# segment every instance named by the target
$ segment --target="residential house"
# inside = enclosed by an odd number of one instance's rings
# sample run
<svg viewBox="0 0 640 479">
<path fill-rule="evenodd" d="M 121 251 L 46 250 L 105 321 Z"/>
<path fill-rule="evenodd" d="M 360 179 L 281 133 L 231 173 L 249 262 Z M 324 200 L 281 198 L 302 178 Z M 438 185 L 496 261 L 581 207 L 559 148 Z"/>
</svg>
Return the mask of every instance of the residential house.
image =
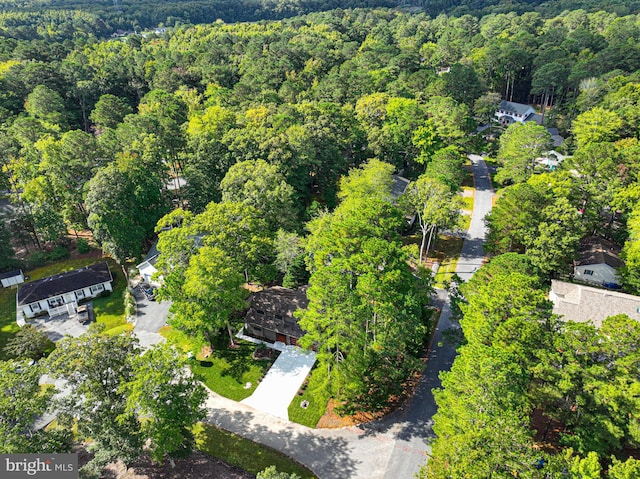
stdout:
<svg viewBox="0 0 640 479">
<path fill-rule="evenodd" d="M 613 289 L 619 289 L 621 286 L 621 282 L 616 270 L 625 264 L 619 257 L 621 249 L 617 244 L 603 238 L 595 236 L 591 236 L 582 240 L 580 244 L 579 257 L 574 263 L 574 279 L 578 281 L 589 283 Z"/>
<path fill-rule="evenodd" d="M 640 297 L 615 291 L 592 287 L 580 284 L 570 283 L 553 279 L 549 298 L 553 303 L 553 313 L 561 316 L 563 320 L 569 321 L 582 322 L 592 321 L 598 328 L 602 323 L 607 317 L 624 314 L 637 321 L 640 321 Z"/>
<path fill-rule="evenodd" d="M 297 341 L 305 333 L 298 324 L 298 320 L 294 315 L 295 311 L 307 308 L 308 300 L 306 296 L 306 287 L 294 290 L 281 287 L 272 287 L 253 294 L 250 301 L 250 307 L 245 317 L 244 334 L 269 342 L 274 342 L 278 341 L 290 345 L 297 345 Z"/>
<path fill-rule="evenodd" d="M 157 239 L 151 247 L 143 261 L 136 266 L 144 282 L 155 285 L 156 287 L 160 285 L 152 281 L 152 276 L 158 271 L 155 267 L 155 264 L 160 254 L 157 248 Z"/>
<path fill-rule="evenodd" d="M 509 125 L 516 122 L 523 123 L 532 120 L 536 115 L 535 110 L 533 107 L 524 104 L 502 100 L 499 105 L 495 115 L 500 123 L 505 126 Z"/>
<path fill-rule="evenodd" d="M 0 281 L 3 287 L 5 288 L 23 283 L 25 280 L 23 272 L 21 269 L 15 270 L 0 274 Z"/>
<path fill-rule="evenodd" d="M 30 318 L 43 314 L 47 314 L 51 317 L 67 314 L 74 314 L 80 301 L 98 296 L 105 291 L 112 291 L 112 285 L 113 277 L 106 262 L 102 262 L 71 271 L 59 274 L 23 284 L 17 291 L 17 312 L 19 319 L 23 316 Z"/>
</svg>

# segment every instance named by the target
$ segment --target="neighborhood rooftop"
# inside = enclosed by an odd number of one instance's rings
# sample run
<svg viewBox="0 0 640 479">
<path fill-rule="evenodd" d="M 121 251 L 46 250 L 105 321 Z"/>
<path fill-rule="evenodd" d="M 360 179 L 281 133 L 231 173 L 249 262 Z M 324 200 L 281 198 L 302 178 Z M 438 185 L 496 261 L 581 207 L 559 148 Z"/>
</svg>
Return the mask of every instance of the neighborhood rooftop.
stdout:
<svg viewBox="0 0 640 479">
<path fill-rule="evenodd" d="M 306 288 L 294 290 L 276 286 L 263 290 L 252 295 L 251 300 L 251 306 L 245 318 L 246 323 L 251 323 L 258 324 L 262 327 L 276 332 L 297 338 L 301 337 L 304 333 L 298 324 L 298 320 L 293 313 L 299 309 L 305 309 L 308 305 L 308 300 L 306 294 Z"/>
<path fill-rule="evenodd" d="M 499 109 L 506 111 L 515 113 L 521 115 L 527 114 L 531 110 L 531 106 L 524 104 L 502 100 L 499 105 Z"/>
<path fill-rule="evenodd" d="M 618 245 L 610 241 L 600 237 L 592 236 L 582 240 L 580 245 L 579 258 L 575 264 L 578 266 L 583 265 L 606 264 L 614 268 L 618 268 L 624 266 L 624 262 L 619 257 L 621 249 Z"/>
<path fill-rule="evenodd" d="M 564 321 L 584 322 L 591 321 L 598 327 L 602 324 L 602 321 L 608 317 L 620 314 L 625 314 L 636 321 L 640 321 L 640 297 L 608 290 L 556 280 L 552 280 L 550 299 L 553 303 L 553 313 L 561 316 Z"/>
<path fill-rule="evenodd" d="M 17 296 L 18 305 L 26 305 L 55 296 L 106 282 L 113 280 L 112 276 L 107 263 L 103 262 L 86 266 L 82 268 L 67 272 L 51 276 L 38 280 L 26 283 L 19 288 Z"/>
<path fill-rule="evenodd" d="M 0 280 L 14 277 L 19 276 L 22 274 L 22 270 L 18 269 L 4 273 L 0 273 Z"/>
</svg>

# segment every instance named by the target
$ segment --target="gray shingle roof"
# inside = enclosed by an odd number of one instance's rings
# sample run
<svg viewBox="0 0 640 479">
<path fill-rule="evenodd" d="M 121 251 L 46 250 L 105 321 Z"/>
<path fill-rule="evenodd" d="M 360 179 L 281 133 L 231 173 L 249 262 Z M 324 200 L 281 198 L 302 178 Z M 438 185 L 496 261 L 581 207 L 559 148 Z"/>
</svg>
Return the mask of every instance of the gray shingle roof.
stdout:
<svg viewBox="0 0 640 479">
<path fill-rule="evenodd" d="M 18 305 L 25 305 L 78 290 L 95 285 L 112 281 L 113 279 L 107 263 L 103 262 L 86 266 L 82 268 L 33 281 L 24 284 L 19 288 L 17 293 Z"/>
<path fill-rule="evenodd" d="M 15 270 L 0 274 L 0 280 L 10 278 L 19 276 L 22 274 L 22 270 L 21 269 L 17 269 Z"/>
<path fill-rule="evenodd" d="M 528 105 L 514 102 L 510 102 L 505 100 L 502 100 L 499 105 L 499 109 L 504 110 L 508 112 L 515 113 L 520 115 L 524 115 L 532 108 Z"/>
<path fill-rule="evenodd" d="M 640 321 L 640 297 L 619 292 L 555 280 L 552 280 L 550 299 L 554 302 L 553 313 L 560 315 L 565 321 L 586 322 L 591 320 L 598 328 L 606 318 L 620 314 L 625 314 L 636 321 Z"/>
</svg>

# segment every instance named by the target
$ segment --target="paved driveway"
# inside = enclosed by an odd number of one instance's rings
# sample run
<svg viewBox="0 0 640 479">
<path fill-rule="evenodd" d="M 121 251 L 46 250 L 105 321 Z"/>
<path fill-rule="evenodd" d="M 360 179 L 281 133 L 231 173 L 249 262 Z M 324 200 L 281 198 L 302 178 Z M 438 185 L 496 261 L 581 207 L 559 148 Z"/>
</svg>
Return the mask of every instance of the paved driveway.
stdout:
<svg viewBox="0 0 640 479">
<path fill-rule="evenodd" d="M 71 317 L 67 315 L 64 315 L 52 318 L 42 316 L 31 320 L 34 327 L 44 332 L 51 341 L 56 342 L 63 338 L 66 335 L 77 337 L 83 334 L 87 331 L 87 326 L 80 324 L 75 316 Z"/>
<path fill-rule="evenodd" d="M 315 362 L 315 353 L 303 351 L 301 348 L 293 346 L 282 346 L 280 354 L 252 395 L 241 402 L 254 408 L 280 418 L 288 420 L 288 408 Z"/>
<path fill-rule="evenodd" d="M 150 301 L 137 286 L 133 291 L 136 302 L 137 310 L 134 328 L 134 333 L 138 339 L 141 346 L 146 348 L 158 343 L 166 341 L 158 332 L 166 323 L 171 303 L 170 301 Z"/>
</svg>

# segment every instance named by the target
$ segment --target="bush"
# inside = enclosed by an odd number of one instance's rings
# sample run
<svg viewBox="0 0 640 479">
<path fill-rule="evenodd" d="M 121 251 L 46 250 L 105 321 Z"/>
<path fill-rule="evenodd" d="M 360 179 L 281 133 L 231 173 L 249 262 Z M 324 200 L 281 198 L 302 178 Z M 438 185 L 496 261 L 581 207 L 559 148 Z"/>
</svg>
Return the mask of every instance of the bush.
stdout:
<svg viewBox="0 0 640 479">
<path fill-rule="evenodd" d="M 78 238 L 77 241 L 77 250 L 80 254 L 84 254 L 90 252 L 90 248 L 87 240 L 83 238 Z"/>
<path fill-rule="evenodd" d="M 27 268 L 32 269 L 44 265 L 48 259 L 47 254 L 41 251 L 34 251 L 27 259 Z"/>
<path fill-rule="evenodd" d="M 53 250 L 46 254 L 47 260 L 51 261 L 55 261 L 63 259 L 68 258 L 70 254 L 67 248 L 58 244 Z"/>
</svg>

